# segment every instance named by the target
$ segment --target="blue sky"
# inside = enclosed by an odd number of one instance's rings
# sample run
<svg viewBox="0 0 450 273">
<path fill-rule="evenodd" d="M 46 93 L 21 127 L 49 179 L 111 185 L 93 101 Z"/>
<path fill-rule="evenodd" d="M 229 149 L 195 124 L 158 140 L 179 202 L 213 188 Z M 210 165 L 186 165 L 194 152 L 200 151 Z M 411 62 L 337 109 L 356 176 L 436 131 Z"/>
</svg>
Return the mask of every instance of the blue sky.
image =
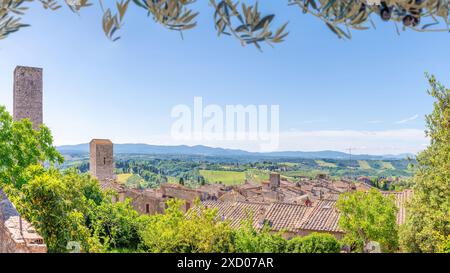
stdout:
<svg viewBox="0 0 450 273">
<path fill-rule="evenodd" d="M 44 121 L 51 128 L 57 145 L 82 143 L 94 138 L 110 138 L 116 143 L 182 144 L 168 137 L 173 119 L 170 115 L 173 106 L 179 104 L 193 105 L 194 96 L 202 96 L 205 104 L 276 104 L 280 105 L 280 150 L 344 150 L 350 146 L 358 153 L 386 154 L 391 153 L 416 152 L 424 148 L 428 141 L 423 137 L 424 115 L 432 110 L 432 99 L 426 94 L 427 84 L 424 75 L 425 71 L 435 74 L 441 82 L 450 86 L 450 34 L 403 32 L 398 36 L 393 25 L 376 20 L 377 30 L 353 31 L 353 40 L 340 40 L 321 22 L 312 16 L 303 14 L 295 7 L 289 7 L 282 1 L 260 1 L 262 11 L 277 13 L 277 23 L 289 21 L 288 29 L 290 33 L 285 42 L 273 48 L 265 47 L 262 53 L 252 47 L 241 47 L 239 42 L 229 37 L 217 37 L 212 24 L 212 10 L 204 0 L 192 6 L 199 10 L 198 27 L 185 33 L 183 41 L 178 33 L 169 31 L 154 22 L 140 9 L 131 7 L 126 17 L 121 40 L 113 44 L 103 36 L 100 23 L 101 14 L 98 6 L 82 11 L 81 17 L 71 13 L 65 8 L 55 12 L 47 11 L 35 4 L 24 20 L 33 26 L 19 32 L 0 42 L 0 102 L 12 112 L 12 76 L 15 65 L 44 67 Z M 253 144 L 187 141 L 188 145 L 200 144 L 255 150 Z"/>
</svg>

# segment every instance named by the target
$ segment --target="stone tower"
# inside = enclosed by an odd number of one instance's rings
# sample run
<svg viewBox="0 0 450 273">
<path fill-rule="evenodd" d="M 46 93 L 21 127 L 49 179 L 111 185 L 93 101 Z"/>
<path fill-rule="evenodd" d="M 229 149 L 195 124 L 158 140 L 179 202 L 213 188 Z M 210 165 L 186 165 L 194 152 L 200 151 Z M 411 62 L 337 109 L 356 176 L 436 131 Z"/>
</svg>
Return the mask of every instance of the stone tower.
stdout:
<svg viewBox="0 0 450 273">
<path fill-rule="evenodd" d="M 91 175 L 97 178 L 101 181 L 111 179 L 115 179 L 114 170 L 113 144 L 110 140 L 104 139 L 93 139 L 90 143 L 90 171 Z"/>
<path fill-rule="evenodd" d="M 278 173 L 271 173 L 270 176 L 270 186 L 272 189 L 279 188 L 280 186 L 280 174 Z"/>
<path fill-rule="evenodd" d="M 16 121 L 27 118 L 31 121 L 36 131 L 43 122 L 43 82 L 42 78 L 43 72 L 42 68 L 27 67 L 21 66 L 17 66 L 14 71 L 14 83 L 13 106 L 13 116 Z"/>
</svg>

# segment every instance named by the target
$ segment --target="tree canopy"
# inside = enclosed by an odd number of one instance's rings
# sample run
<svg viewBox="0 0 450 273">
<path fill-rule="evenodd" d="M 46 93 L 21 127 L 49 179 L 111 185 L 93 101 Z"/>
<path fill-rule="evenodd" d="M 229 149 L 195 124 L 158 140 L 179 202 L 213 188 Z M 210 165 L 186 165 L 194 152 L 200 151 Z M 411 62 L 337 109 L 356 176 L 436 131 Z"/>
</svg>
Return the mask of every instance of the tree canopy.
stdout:
<svg viewBox="0 0 450 273">
<path fill-rule="evenodd" d="M 38 131 L 33 130 L 32 123 L 26 119 L 19 121 L 13 121 L 12 117 L 6 110 L 4 106 L 0 106 L 0 187 L 2 184 L 11 184 L 17 187 L 21 187 L 26 181 L 23 176 L 23 171 L 30 165 L 47 162 L 51 164 L 56 163 L 61 163 L 64 159 L 53 146 L 53 139 L 49 129 L 43 124 Z"/>
<path fill-rule="evenodd" d="M 417 170 L 414 179 L 414 196 L 408 207 L 407 214 L 407 221 L 401 232 L 401 242 L 403 247 L 410 252 L 450 252 L 450 236 L 450 89 L 445 88 L 441 83 L 437 82 L 434 76 L 427 76 L 431 89 L 427 92 L 435 99 L 433 112 L 426 117 L 427 127 L 426 134 L 430 139 L 430 145 L 422 152 L 417 157 Z"/>
<path fill-rule="evenodd" d="M 398 250 L 398 235 L 396 219 L 397 211 L 398 210 L 392 197 L 384 197 L 380 191 L 373 189 L 367 192 L 362 191 L 350 192 L 340 195 L 337 206 L 341 213 L 339 222 L 339 226 L 346 232 L 344 241 L 354 249 L 361 252 L 366 244 L 374 240 L 379 243 L 383 252 L 392 252 Z"/>
</svg>

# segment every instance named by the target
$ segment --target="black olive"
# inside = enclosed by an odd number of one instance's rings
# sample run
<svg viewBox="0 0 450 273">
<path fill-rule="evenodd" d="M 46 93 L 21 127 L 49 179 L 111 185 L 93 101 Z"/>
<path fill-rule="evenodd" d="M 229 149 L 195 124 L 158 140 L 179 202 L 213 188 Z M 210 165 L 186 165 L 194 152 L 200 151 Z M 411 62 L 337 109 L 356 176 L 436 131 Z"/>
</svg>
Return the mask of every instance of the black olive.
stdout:
<svg viewBox="0 0 450 273">
<path fill-rule="evenodd" d="M 359 12 L 362 12 L 366 10 L 366 5 L 363 3 L 362 2 L 360 8 Z"/>
<path fill-rule="evenodd" d="M 414 26 L 414 27 L 418 25 L 420 22 L 420 17 L 413 17 L 412 26 Z"/>
<path fill-rule="evenodd" d="M 384 8 L 380 10 L 380 16 L 382 20 L 387 21 L 391 18 L 391 12 L 388 8 Z"/>
<path fill-rule="evenodd" d="M 403 20 L 403 25 L 405 26 L 409 26 L 413 23 L 414 17 L 413 17 L 410 15 L 406 15 L 405 17 L 404 15 L 402 22 Z"/>
</svg>

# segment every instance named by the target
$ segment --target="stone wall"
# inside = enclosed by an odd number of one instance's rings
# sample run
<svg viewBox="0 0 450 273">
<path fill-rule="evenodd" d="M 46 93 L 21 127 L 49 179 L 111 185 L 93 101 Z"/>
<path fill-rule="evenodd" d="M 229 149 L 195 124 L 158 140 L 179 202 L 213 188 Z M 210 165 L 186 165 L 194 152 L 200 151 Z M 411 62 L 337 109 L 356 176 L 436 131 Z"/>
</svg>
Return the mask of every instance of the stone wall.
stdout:
<svg viewBox="0 0 450 273">
<path fill-rule="evenodd" d="M 38 129 L 43 122 L 43 91 L 42 68 L 18 66 L 14 72 L 14 82 L 13 105 L 13 112 L 14 120 L 20 120 L 28 117 L 32 123 L 34 129 Z"/>
<path fill-rule="evenodd" d="M 108 180 L 108 179 L 100 182 L 101 188 L 104 190 L 112 190 L 116 192 L 118 199 L 114 198 L 113 202 L 119 201 L 122 202 L 129 198 L 132 200 L 131 204 L 136 211 L 140 214 L 150 214 L 163 213 L 165 209 L 165 203 L 166 199 L 162 197 L 161 193 L 154 190 L 146 189 L 147 190 L 134 189 L 128 188 L 122 184 L 119 183 L 114 180 Z"/>
<path fill-rule="evenodd" d="M 6 196 L 2 190 L 0 190 L 0 253 L 47 253 L 47 248 L 42 237 L 38 234 L 31 224 L 21 217 L 13 205 Z"/>
<path fill-rule="evenodd" d="M 119 192 L 119 201 L 123 202 L 125 199 L 129 198 L 133 201 L 131 203 L 134 209 L 140 214 L 147 214 L 151 215 L 159 213 L 163 213 L 165 209 L 165 199 L 159 194 L 154 191 L 150 190 L 146 190 L 128 189 L 126 188 Z"/>
<path fill-rule="evenodd" d="M 201 201 L 202 200 L 206 199 L 204 195 L 200 192 L 196 190 L 192 189 L 190 189 L 181 185 L 165 183 L 160 186 L 163 198 L 174 198 L 181 199 L 185 201 L 186 201 L 186 205 L 185 210 L 191 209 L 190 208 L 194 206 L 194 202 L 198 197 Z"/>
</svg>

